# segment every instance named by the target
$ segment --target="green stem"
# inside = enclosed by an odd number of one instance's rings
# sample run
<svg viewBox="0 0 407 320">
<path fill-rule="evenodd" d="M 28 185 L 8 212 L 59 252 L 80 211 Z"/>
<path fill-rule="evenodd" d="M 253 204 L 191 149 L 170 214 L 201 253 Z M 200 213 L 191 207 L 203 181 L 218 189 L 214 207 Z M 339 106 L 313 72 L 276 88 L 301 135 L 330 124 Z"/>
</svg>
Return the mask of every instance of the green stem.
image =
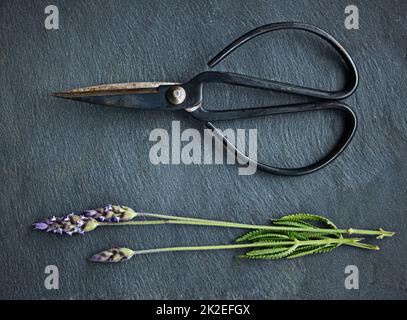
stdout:
<svg viewBox="0 0 407 320">
<path fill-rule="evenodd" d="M 295 240 L 291 241 L 271 242 L 252 243 L 246 244 L 219 245 L 197 246 L 171 247 L 152 249 L 141 250 L 135 251 L 135 254 L 144 254 L 164 252 L 183 251 L 192 251 L 215 250 L 240 249 L 246 248 L 263 247 L 295 245 L 299 246 L 312 245 L 340 244 L 352 245 L 356 245 L 363 239 L 357 238 L 345 238 L 341 239 L 334 239 L 312 240 L 301 241 Z M 364 248 L 369 249 L 368 246 Z"/>
<path fill-rule="evenodd" d="M 348 245 L 360 248 L 371 250 L 379 250 L 379 247 L 378 246 L 364 243 L 359 243 L 359 242 L 357 243 L 350 243 L 346 244 Z"/>
<path fill-rule="evenodd" d="M 165 224 L 169 223 L 169 220 L 146 220 L 144 221 L 134 221 L 114 222 L 98 222 L 98 226 L 117 226 L 136 225 L 150 225 Z"/>
<path fill-rule="evenodd" d="M 99 223 L 100 226 L 127 225 L 138 225 L 161 224 L 170 224 L 193 225 L 199 225 L 248 229 L 262 230 L 281 231 L 310 232 L 322 232 L 326 234 L 346 234 L 375 235 L 382 239 L 385 236 L 393 236 L 395 232 L 389 232 L 382 229 L 376 230 L 366 230 L 347 228 L 349 229 L 325 229 L 313 227 L 307 228 L 276 226 L 254 225 L 221 221 L 192 218 L 146 213 L 137 213 L 141 216 L 152 218 L 166 219 L 163 220 L 128 221 L 116 223 L 104 222 Z"/>
</svg>

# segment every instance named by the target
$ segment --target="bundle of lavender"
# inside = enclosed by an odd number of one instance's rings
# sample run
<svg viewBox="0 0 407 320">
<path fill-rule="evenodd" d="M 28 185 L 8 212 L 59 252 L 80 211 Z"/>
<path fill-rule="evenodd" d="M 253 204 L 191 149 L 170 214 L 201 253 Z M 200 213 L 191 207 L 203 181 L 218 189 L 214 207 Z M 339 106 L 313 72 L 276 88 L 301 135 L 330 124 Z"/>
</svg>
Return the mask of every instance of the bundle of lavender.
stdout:
<svg viewBox="0 0 407 320">
<path fill-rule="evenodd" d="M 61 234 L 73 235 L 89 232 L 99 227 L 114 226 L 132 226 L 158 224 L 170 224 L 193 225 L 236 228 L 251 230 L 235 240 L 236 244 L 173 247 L 139 250 L 134 250 L 127 248 L 113 248 L 93 255 L 90 260 L 96 262 L 116 262 L 125 261 L 136 255 L 152 253 L 176 251 L 193 251 L 231 249 L 250 249 L 243 254 L 238 255 L 239 258 L 258 259 L 268 259 L 295 258 L 312 254 L 328 252 L 342 245 L 346 245 L 371 250 L 379 250 L 378 246 L 373 245 L 362 242 L 363 238 L 344 237 L 344 235 L 372 235 L 379 239 L 393 236 L 394 232 L 384 231 L 381 227 L 377 230 L 339 229 L 328 219 L 320 216 L 301 213 L 284 216 L 278 219 L 271 220 L 271 225 L 253 225 L 221 221 L 192 218 L 137 212 L 126 206 L 114 205 L 109 205 L 105 207 L 93 210 L 89 210 L 79 213 L 72 213 L 66 216 L 43 219 L 33 225 L 35 229 Z M 148 219 L 140 220 L 135 219 L 140 217 Z"/>
</svg>

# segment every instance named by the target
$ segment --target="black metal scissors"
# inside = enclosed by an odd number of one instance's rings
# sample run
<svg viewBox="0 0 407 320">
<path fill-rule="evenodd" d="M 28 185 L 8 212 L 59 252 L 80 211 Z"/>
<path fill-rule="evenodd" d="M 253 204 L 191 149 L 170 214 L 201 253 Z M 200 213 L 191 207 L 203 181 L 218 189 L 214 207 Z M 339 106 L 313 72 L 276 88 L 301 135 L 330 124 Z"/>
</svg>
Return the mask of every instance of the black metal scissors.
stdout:
<svg viewBox="0 0 407 320">
<path fill-rule="evenodd" d="M 351 140 L 357 127 L 357 121 L 354 112 L 345 104 L 338 101 L 349 96 L 356 90 L 358 83 L 358 74 L 355 65 L 347 51 L 328 33 L 315 26 L 297 22 L 285 22 L 264 25 L 245 34 L 230 44 L 212 59 L 208 64 L 211 69 L 238 47 L 257 36 L 273 31 L 285 29 L 297 29 L 312 33 L 329 43 L 341 57 L 346 67 L 346 74 L 347 78 L 345 87 L 338 91 L 327 91 L 253 77 L 236 73 L 207 71 L 197 75 L 187 82 L 183 83 L 143 82 L 104 85 L 80 88 L 54 94 L 54 96 L 103 105 L 119 107 L 126 107 L 138 109 L 185 110 L 195 118 L 204 121 L 207 127 L 213 130 L 215 136 L 221 139 L 226 147 L 230 149 L 234 154 L 260 170 L 273 174 L 297 176 L 317 171 L 331 162 L 344 150 Z M 346 124 L 344 132 L 338 143 L 330 152 L 317 162 L 307 166 L 295 168 L 280 168 L 257 162 L 240 151 L 213 125 L 211 121 L 231 120 L 280 114 L 320 110 L 330 109 L 342 112 L 346 117 Z M 314 102 L 286 105 L 228 110 L 207 110 L 202 107 L 202 92 L 204 83 L 222 83 L 253 88 L 283 92 L 315 98 Z"/>
</svg>

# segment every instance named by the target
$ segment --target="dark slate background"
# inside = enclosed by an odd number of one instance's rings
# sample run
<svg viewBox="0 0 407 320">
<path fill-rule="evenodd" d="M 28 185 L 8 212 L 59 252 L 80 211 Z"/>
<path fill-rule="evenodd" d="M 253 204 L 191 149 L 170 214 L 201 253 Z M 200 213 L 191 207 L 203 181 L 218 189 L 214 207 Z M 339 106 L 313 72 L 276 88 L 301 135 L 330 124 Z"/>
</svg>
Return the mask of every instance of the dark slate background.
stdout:
<svg viewBox="0 0 407 320">
<path fill-rule="evenodd" d="M 351 1 L 359 7 L 360 30 L 346 30 L 344 8 L 350 1 L 115 1 L 3 1 L 0 5 L 1 162 L 0 275 L 0 297 L 32 299 L 100 299 L 271 298 L 351 298 L 407 298 L 406 161 L 407 123 L 406 119 L 407 5 L 406 1 Z M 332 34 L 348 49 L 359 69 L 361 81 L 358 92 L 346 101 L 357 113 L 360 124 L 352 144 L 331 166 L 311 175 L 294 178 L 273 176 L 261 173 L 250 176 L 238 176 L 237 167 L 230 165 L 152 165 L 149 161 L 149 133 L 156 128 L 170 129 L 172 120 L 180 120 L 182 128 L 203 129 L 203 124 L 182 113 L 133 111 L 94 106 L 51 98 L 50 93 L 79 86 L 130 81 L 185 81 L 206 68 L 206 62 L 232 40 L 255 27 L 272 22 L 294 20 L 315 24 Z M 305 212 L 326 215 L 342 227 L 382 228 L 397 231 L 395 238 L 376 241 L 383 250 L 372 252 L 342 247 L 332 253 L 288 261 L 242 261 L 232 258 L 236 252 L 173 253 L 142 256 L 120 265 L 90 264 L 85 258 L 95 252 L 117 245 L 142 248 L 190 244 L 228 243 L 241 231 L 179 226 L 156 226 L 99 230 L 86 235 L 69 238 L 32 231 L 29 226 L 38 218 L 101 206 L 107 203 L 127 204 L 137 210 L 263 224 L 284 213 Z M 326 88 L 340 87 L 344 77 L 336 56 L 319 41 L 300 32 L 281 32 L 259 37 L 232 55 L 216 69 L 231 71 Z M 333 145 L 343 126 L 341 116 L 328 112 L 250 120 L 227 124 L 222 127 L 257 128 L 259 135 L 259 158 L 279 165 L 306 164 L 316 159 Z M 208 85 L 205 96 L 206 107 L 246 107 L 296 101 L 288 95 Z M 56 4 L 60 12 L 60 30 L 48 31 L 44 28 L 44 7 Z M 360 289 L 349 291 L 344 288 L 345 266 L 357 265 L 360 272 Z M 60 273 L 60 290 L 46 290 L 44 268 L 51 264 L 58 265 Z"/>
</svg>

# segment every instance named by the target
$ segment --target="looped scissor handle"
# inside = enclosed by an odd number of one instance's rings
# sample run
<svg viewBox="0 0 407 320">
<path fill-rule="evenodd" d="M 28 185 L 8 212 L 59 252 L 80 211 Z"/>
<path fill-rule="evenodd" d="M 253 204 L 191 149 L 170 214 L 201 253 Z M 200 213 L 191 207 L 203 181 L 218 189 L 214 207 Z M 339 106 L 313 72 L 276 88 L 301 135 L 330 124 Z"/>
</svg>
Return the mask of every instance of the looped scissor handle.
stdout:
<svg viewBox="0 0 407 320">
<path fill-rule="evenodd" d="M 188 110 L 193 117 L 206 122 L 206 126 L 211 129 L 217 137 L 223 141 L 224 145 L 238 157 L 251 165 L 255 165 L 259 170 L 278 175 L 298 176 L 314 172 L 331 163 L 346 147 L 352 139 L 357 127 L 357 120 L 353 111 L 345 104 L 335 101 L 326 101 L 320 100 L 308 103 L 267 107 L 226 110 L 205 110 L 202 106 L 202 84 L 206 82 L 223 83 L 261 89 L 278 91 L 328 100 L 339 100 L 348 97 L 356 90 L 358 83 L 358 72 L 352 59 L 345 49 L 328 33 L 312 25 L 296 22 L 285 22 L 265 25 L 249 32 L 237 39 L 220 52 L 208 63 L 209 67 L 213 67 L 240 46 L 253 38 L 265 33 L 285 29 L 297 29 L 312 33 L 318 36 L 329 43 L 342 58 L 348 70 L 346 84 L 343 89 L 336 91 L 327 91 L 270 80 L 262 79 L 245 75 L 225 72 L 204 72 L 198 75 L 185 85 L 192 97 L 185 104 L 197 106 Z M 342 112 L 346 117 L 345 131 L 336 145 L 330 152 L 317 162 L 304 167 L 294 168 L 283 168 L 267 165 L 250 158 L 238 149 L 213 125 L 210 121 L 239 119 L 277 114 L 292 113 L 321 110 L 331 109 Z"/>
<path fill-rule="evenodd" d="M 214 57 L 207 65 L 212 68 L 243 44 L 256 37 L 269 32 L 286 29 L 294 29 L 306 31 L 316 35 L 329 43 L 342 58 L 347 68 L 347 80 L 344 88 L 337 91 L 328 91 L 275 81 L 258 78 L 234 73 L 224 72 L 204 72 L 196 76 L 191 82 L 196 84 L 200 83 L 209 82 L 225 83 L 250 87 L 255 88 L 284 92 L 324 99 L 335 100 L 343 99 L 351 95 L 356 89 L 358 85 L 358 73 L 355 65 L 351 57 L 338 41 L 325 31 L 315 26 L 304 23 L 296 22 L 282 22 L 269 24 L 259 27 L 245 34 L 234 41 Z"/>
<path fill-rule="evenodd" d="M 330 163 L 339 156 L 341 152 L 345 149 L 352 139 L 357 127 L 357 119 L 354 113 L 346 104 L 334 101 L 328 102 L 321 101 L 314 103 L 261 108 L 250 109 L 251 111 L 249 114 L 245 114 L 244 118 L 250 117 L 254 117 L 258 115 L 267 115 L 302 112 L 321 110 L 325 110 L 329 109 L 343 112 L 346 117 L 346 125 L 342 136 L 333 149 L 319 161 L 307 166 L 295 168 L 288 168 L 274 167 L 263 163 L 257 162 L 257 160 L 252 159 L 242 152 L 222 134 L 222 132 L 218 129 L 209 121 L 206 122 L 206 126 L 211 129 L 216 137 L 223 141 L 223 144 L 239 158 L 249 165 L 254 166 L 259 170 L 273 174 L 288 176 L 298 176 L 308 174 L 317 171 Z M 213 118 L 217 120 L 224 120 L 239 119 L 243 117 L 239 110 L 219 111 L 207 111 L 201 108 L 194 116 L 202 120 L 209 120 Z"/>
</svg>

